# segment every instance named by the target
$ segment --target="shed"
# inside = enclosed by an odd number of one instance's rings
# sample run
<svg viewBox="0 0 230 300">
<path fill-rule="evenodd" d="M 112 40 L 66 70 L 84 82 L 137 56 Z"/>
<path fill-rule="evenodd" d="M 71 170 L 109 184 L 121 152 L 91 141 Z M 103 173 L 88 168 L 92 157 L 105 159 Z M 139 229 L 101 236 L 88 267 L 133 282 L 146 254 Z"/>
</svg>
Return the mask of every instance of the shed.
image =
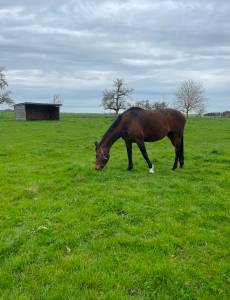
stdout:
<svg viewBox="0 0 230 300">
<path fill-rule="evenodd" d="M 16 118 L 16 120 L 59 120 L 60 118 L 60 112 L 59 112 L 61 104 L 55 104 L 41 103 L 25 102 L 23 103 L 15 104 L 14 107 L 15 114 Z"/>
</svg>

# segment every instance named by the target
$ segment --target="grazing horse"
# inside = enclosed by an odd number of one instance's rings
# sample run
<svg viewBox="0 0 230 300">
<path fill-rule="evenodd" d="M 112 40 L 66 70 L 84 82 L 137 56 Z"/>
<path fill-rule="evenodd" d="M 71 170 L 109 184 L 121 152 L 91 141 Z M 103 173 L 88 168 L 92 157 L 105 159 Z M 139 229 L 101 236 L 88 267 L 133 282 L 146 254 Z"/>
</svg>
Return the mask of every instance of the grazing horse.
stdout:
<svg viewBox="0 0 230 300">
<path fill-rule="evenodd" d="M 172 170 L 176 170 L 179 160 L 181 169 L 184 164 L 184 156 L 183 133 L 186 120 L 183 114 L 176 110 L 172 109 L 167 109 L 147 110 L 136 107 L 132 107 L 120 115 L 114 122 L 104 135 L 100 143 L 95 142 L 96 148 L 96 170 L 102 170 L 108 161 L 109 159 L 109 152 L 111 147 L 118 138 L 123 138 L 126 144 L 128 159 L 128 170 L 133 169 L 132 152 L 132 143 L 136 143 L 148 165 L 150 173 L 153 173 L 153 166 L 148 156 L 144 142 L 152 142 L 160 140 L 167 136 L 175 148 L 175 159 Z"/>
</svg>

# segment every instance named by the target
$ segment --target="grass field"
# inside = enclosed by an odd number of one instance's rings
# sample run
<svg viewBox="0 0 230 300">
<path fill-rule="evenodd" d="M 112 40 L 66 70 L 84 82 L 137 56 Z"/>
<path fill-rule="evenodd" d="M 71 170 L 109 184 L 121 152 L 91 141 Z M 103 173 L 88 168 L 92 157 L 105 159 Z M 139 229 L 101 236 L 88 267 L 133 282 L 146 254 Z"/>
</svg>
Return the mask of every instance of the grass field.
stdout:
<svg viewBox="0 0 230 300">
<path fill-rule="evenodd" d="M 229 220 L 230 136 L 230 119 L 192 118 L 188 120 L 185 132 L 185 169 L 171 172 L 174 155 L 173 148 L 168 140 L 147 144 L 149 155 L 154 162 L 156 174 L 152 175 L 148 174 L 148 169 L 136 146 L 134 146 L 134 171 L 126 171 L 127 163 L 126 150 L 121 139 L 112 148 L 110 161 L 103 172 L 94 172 L 94 141 L 99 139 L 111 123 L 111 117 L 65 114 L 60 122 L 27 122 L 0 118 L 0 299 L 120 299 L 230 299 L 230 235 Z"/>
</svg>

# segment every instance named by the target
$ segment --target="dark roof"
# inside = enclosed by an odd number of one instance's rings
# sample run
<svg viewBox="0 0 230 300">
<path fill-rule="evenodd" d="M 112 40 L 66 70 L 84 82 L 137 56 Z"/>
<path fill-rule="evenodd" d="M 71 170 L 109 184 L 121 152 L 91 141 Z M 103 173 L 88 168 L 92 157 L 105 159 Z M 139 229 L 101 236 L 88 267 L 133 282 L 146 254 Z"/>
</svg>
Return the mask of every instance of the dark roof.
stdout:
<svg viewBox="0 0 230 300">
<path fill-rule="evenodd" d="M 19 103 L 14 105 L 14 106 L 23 105 L 31 105 L 38 106 L 36 105 L 41 106 L 41 105 L 48 106 L 62 106 L 62 104 L 48 103 L 42 103 L 28 102 L 22 102 L 24 103 Z"/>
</svg>

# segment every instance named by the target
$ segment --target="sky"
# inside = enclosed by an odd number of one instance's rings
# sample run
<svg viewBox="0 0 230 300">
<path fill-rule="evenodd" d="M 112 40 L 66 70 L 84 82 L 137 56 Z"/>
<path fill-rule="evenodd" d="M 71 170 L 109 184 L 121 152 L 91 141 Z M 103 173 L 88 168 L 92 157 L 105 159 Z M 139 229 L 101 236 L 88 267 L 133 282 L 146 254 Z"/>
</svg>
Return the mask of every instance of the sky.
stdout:
<svg viewBox="0 0 230 300">
<path fill-rule="evenodd" d="M 0 66 L 4 66 L 7 70 L 7 77 L 12 98 L 18 103 L 26 101 L 39 102 L 46 102 L 51 101 L 54 95 L 60 95 L 63 100 L 62 111 L 73 112 L 102 112 L 101 102 L 103 89 L 111 89 L 114 80 L 121 77 L 129 87 L 134 89 L 132 101 L 149 99 L 154 100 L 163 100 L 173 105 L 177 88 L 185 80 L 192 79 L 202 83 L 206 92 L 207 102 L 207 111 L 217 111 L 230 110 L 230 0 L 224 0 L 174 0 L 100 0 L 68 0 L 64 1 L 46 0 L 33 1 L 29 0 L 0 0 Z"/>
</svg>

